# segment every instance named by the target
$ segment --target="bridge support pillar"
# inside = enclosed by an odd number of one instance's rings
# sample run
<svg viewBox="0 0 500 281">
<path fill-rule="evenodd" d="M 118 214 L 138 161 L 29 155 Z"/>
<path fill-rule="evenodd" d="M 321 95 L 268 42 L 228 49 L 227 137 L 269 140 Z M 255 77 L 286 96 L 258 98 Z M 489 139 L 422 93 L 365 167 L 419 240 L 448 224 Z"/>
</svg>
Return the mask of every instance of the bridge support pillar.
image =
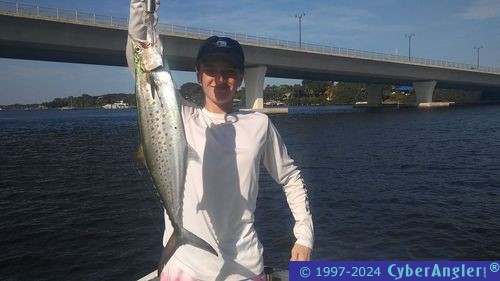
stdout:
<svg viewBox="0 0 500 281">
<path fill-rule="evenodd" d="M 245 86 L 245 91 L 246 107 L 252 109 L 263 109 L 263 92 L 265 75 L 267 70 L 267 66 L 260 65 L 255 67 L 247 68 L 246 67 L 244 76 Z"/>
<path fill-rule="evenodd" d="M 437 82 L 438 81 L 424 81 L 420 82 L 413 82 L 413 85 L 415 89 L 416 95 L 416 99 L 417 105 L 421 103 L 432 103 L 432 98 L 435 86 L 436 86 Z"/>
<path fill-rule="evenodd" d="M 466 91 L 465 95 L 464 96 L 464 103 L 472 104 L 477 103 L 479 103 L 482 95 L 482 91 Z"/>
<path fill-rule="evenodd" d="M 375 84 L 369 84 L 367 87 L 368 98 L 367 101 L 368 106 L 378 106 L 382 104 L 382 95 L 383 85 Z"/>
</svg>

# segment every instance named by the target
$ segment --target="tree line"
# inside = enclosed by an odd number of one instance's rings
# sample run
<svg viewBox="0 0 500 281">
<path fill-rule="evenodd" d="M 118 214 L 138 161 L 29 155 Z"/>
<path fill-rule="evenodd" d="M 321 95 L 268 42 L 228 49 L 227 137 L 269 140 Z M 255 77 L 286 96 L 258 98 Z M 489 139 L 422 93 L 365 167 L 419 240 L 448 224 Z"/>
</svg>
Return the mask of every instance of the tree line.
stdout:
<svg viewBox="0 0 500 281">
<path fill-rule="evenodd" d="M 368 96 L 367 89 L 367 84 L 361 83 L 342 82 L 307 80 L 303 80 L 301 84 L 289 85 L 268 85 L 264 88 L 263 93 L 264 102 L 279 102 L 285 105 L 346 105 L 367 101 Z M 382 91 L 383 101 L 387 103 L 416 103 L 416 95 L 414 91 L 400 91 L 397 86 L 385 85 Z M 203 92 L 201 86 L 196 83 L 186 83 L 181 86 L 180 91 L 183 97 L 199 105 L 203 105 Z M 464 100 L 465 92 L 461 90 L 435 89 L 433 97 L 434 101 L 462 102 Z M 236 99 L 240 101 L 238 105 L 245 105 L 245 89 L 243 86 L 236 94 Z"/>
<path fill-rule="evenodd" d="M 92 96 L 87 94 L 83 94 L 80 96 L 72 96 L 61 98 L 56 98 L 52 101 L 42 103 L 42 105 L 48 108 L 75 107 L 73 108 L 100 108 L 105 105 L 115 103 L 121 101 L 128 104 L 134 108 L 136 104 L 136 99 L 134 94 L 120 93 L 112 93 L 96 96 Z"/>
<path fill-rule="evenodd" d="M 352 104 L 367 101 L 367 85 L 363 83 L 337 82 L 328 81 L 303 80 L 301 84 L 289 85 L 267 85 L 263 91 L 264 102 L 279 103 L 285 106 L 290 105 L 325 105 Z M 22 109 L 27 107 L 34 108 L 41 107 L 50 109 L 63 107 L 86 108 L 100 108 L 106 104 L 110 104 L 121 101 L 128 104 L 132 107 L 136 107 L 136 99 L 134 94 L 124 93 L 113 93 L 96 96 L 92 96 L 85 93 L 80 96 L 72 96 L 61 98 L 56 98 L 49 102 L 45 102 L 41 104 L 23 105 L 18 104 L 2 107 L 6 109 Z M 416 96 L 414 92 L 400 91 L 397 86 L 385 85 L 382 91 L 383 97 L 383 101 L 387 103 L 416 103 Z M 200 84 L 188 82 L 182 85 L 179 89 L 181 95 L 186 99 L 199 105 L 203 105 L 204 95 Z M 464 100 L 465 92 L 461 90 L 435 89 L 433 97 L 433 101 L 439 101 L 460 102 Z M 245 87 L 243 87 L 236 92 L 235 103 L 240 106 L 245 106 Z"/>
</svg>

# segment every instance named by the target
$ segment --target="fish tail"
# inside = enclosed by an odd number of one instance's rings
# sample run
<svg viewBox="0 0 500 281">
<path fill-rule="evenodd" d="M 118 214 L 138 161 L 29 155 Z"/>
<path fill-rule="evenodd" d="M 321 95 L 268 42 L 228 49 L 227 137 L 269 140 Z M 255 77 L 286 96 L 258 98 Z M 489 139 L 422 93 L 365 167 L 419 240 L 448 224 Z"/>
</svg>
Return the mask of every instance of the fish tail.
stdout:
<svg viewBox="0 0 500 281">
<path fill-rule="evenodd" d="M 163 269 L 176 250 L 182 245 L 188 244 L 201 249 L 218 256 L 217 252 L 215 250 L 211 245 L 201 238 L 189 231 L 183 228 L 178 231 L 174 231 L 164 248 L 160 261 L 158 269 L 158 275 L 159 277 Z"/>
</svg>

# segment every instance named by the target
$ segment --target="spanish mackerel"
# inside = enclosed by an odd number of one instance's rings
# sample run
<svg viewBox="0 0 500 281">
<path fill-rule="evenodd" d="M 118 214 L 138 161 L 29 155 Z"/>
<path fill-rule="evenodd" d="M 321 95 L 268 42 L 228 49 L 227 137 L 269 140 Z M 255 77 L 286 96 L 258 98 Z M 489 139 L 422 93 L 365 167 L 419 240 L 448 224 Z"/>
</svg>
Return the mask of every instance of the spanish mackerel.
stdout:
<svg viewBox="0 0 500 281">
<path fill-rule="evenodd" d="M 185 182 L 187 151 L 187 144 L 180 109 L 180 98 L 166 61 L 163 57 L 163 47 L 158 35 L 156 11 L 153 9 L 143 17 L 148 30 L 146 40 L 134 38 L 129 34 L 134 60 L 136 92 L 138 123 L 140 139 L 144 154 L 145 162 L 161 201 L 172 224 L 174 230 L 163 251 L 158 270 L 158 276 L 165 265 L 180 245 L 189 244 L 217 255 L 213 247 L 201 238 L 183 228 L 182 213 L 182 204 Z"/>
</svg>

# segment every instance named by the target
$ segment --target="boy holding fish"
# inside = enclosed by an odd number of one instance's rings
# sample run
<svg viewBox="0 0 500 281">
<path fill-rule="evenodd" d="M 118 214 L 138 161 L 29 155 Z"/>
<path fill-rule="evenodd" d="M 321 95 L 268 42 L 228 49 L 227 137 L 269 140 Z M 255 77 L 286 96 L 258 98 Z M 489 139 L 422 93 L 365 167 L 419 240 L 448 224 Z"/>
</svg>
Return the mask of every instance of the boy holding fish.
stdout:
<svg viewBox="0 0 500 281">
<path fill-rule="evenodd" d="M 204 92 L 205 102 L 202 109 L 182 99 L 180 113 L 187 143 L 185 179 L 180 210 L 182 217 L 182 227 L 208 243 L 209 248 L 187 242 L 169 253 L 166 264 L 160 266 L 161 280 L 264 280 L 263 249 L 254 227 L 254 214 L 259 187 L 259 170 L 262 163 L 276 182 L 282 185 L 290 208 L 295 219 L 294 234 L 297 240 L 291 251 L 291 261 L 304 261 L 310 259 L 314 240 L 312 217 L 308 205 L 307 193 L 300 172 L 288 154 L 285 146 L 277 130 L 267 116 L 261 113 L 235 110 L 233 103 L 236 91 L 243 81 L 245 62 L 243 50 L 238 42 L 230 38 L 213 36 L 203 41 L 197 54 L 195 67 L 197 80 Z M 145 5 L 145 0 L 132 0 L 129 27 L 129 34 L 131 38 L 146 40 L 146 29 L 143 22 Z M 165 213 L 165 222 L 164 245 L 169 246 L 171 237 L 176 234 L 170 218 Z M 126 52 L 129 63 L 132 59 L 129 45 Z"/>
</svg>

